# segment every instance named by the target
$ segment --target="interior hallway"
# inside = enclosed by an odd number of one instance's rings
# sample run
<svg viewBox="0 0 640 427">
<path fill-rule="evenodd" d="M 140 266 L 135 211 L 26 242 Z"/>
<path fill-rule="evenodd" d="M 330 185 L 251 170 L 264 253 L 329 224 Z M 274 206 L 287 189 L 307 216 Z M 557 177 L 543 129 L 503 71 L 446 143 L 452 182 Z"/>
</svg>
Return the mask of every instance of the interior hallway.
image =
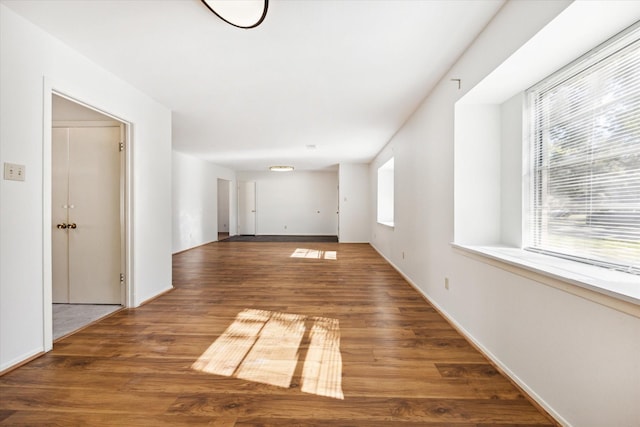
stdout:
<svg viewBox="0 0 640 427">
<path fill-rule="evenodd" d="M 137 309 L 123 310 L 56 343 L 53 351 L 0 378 L 0 425 L 36 425 L 40 424 L 137 426 L 214 425 L 226 426 L 279 425 L 327 426 L 332 425 L 403 426 L 507 424 L 512 425 L 553 425 L 552 421 L 536 409 L 429 305 L 367 244 L 214 242 L 173 256 L 173 290 Z"/>
</svg>

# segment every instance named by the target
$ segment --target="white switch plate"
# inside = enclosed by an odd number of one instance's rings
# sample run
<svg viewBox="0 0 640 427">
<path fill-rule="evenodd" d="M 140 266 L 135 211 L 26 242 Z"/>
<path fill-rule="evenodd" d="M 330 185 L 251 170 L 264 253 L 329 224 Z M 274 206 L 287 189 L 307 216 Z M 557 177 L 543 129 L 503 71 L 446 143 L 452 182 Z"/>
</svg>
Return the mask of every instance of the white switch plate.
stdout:
<svg viewBox="0 0 640 427">
<path fill-rule="evenodd" d="M 10 163 L 4 163 L 4 179 L 7 180 L 21 181 L 25 181 L 25 165 L 14 164 Z"/>
</svg>

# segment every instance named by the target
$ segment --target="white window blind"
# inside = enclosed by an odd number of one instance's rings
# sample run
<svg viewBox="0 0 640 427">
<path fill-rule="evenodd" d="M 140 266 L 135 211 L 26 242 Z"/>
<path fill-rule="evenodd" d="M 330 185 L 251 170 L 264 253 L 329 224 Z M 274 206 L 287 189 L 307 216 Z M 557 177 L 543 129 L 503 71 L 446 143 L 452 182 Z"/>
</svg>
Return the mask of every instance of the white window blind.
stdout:
<svg viewBox="0 0 640 427">
<path fill-rule="evenodd" d="M 640 28 L 637 24 L 546 79 L 527 91 L 530 132 L 530 182 L 528 218 L 528 249 L 640 274 Z"/>
</svg>

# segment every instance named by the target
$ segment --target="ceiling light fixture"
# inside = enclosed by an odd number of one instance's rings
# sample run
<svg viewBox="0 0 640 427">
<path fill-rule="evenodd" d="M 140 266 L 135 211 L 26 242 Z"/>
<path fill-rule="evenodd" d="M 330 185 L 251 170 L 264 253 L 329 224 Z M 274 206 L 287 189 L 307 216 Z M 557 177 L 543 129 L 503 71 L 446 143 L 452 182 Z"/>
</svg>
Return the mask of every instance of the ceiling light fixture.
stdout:
<svg viewBox="0 0 640 427">
<path fill-rule="evenodd" d="M 268 6 L 268 0 L 201 0 L 204 5 L 222 20 L 236 27 L 245 29 L 254 28 L 261 24 L 266 17 Z"/>
<path fill-rule="evenodd" d="M 281 172 L 287 172 L 295 170 L 293 166 L 276 165 L 278 166 L 270 166 L 269 169 L 270 171 Z"/>
</svg>

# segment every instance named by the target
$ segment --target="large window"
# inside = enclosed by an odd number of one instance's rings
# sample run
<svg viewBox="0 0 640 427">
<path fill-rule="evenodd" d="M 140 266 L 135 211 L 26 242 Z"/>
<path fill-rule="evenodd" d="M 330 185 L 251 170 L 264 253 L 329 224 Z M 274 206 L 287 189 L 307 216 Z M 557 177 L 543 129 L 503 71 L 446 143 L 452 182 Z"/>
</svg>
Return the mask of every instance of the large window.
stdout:
<svg viewBox="0 0 640 427">
<path fill-rule="evenodd" d="M 394 158 L 392 158 L 378 168 L 378 179 L 377 186 L 378 190 L 377 209 L 377 222 L 389 226 L 394 226 Z"/>
<path fill-rule="evenodd" d="M 530 183 L 528 215 L 528 248 L 547 253 L 640 274 L 640 27 L 636 25 L 546 79 L 527 91 L 528 115 L 530 127 Z"/>
</svg>

